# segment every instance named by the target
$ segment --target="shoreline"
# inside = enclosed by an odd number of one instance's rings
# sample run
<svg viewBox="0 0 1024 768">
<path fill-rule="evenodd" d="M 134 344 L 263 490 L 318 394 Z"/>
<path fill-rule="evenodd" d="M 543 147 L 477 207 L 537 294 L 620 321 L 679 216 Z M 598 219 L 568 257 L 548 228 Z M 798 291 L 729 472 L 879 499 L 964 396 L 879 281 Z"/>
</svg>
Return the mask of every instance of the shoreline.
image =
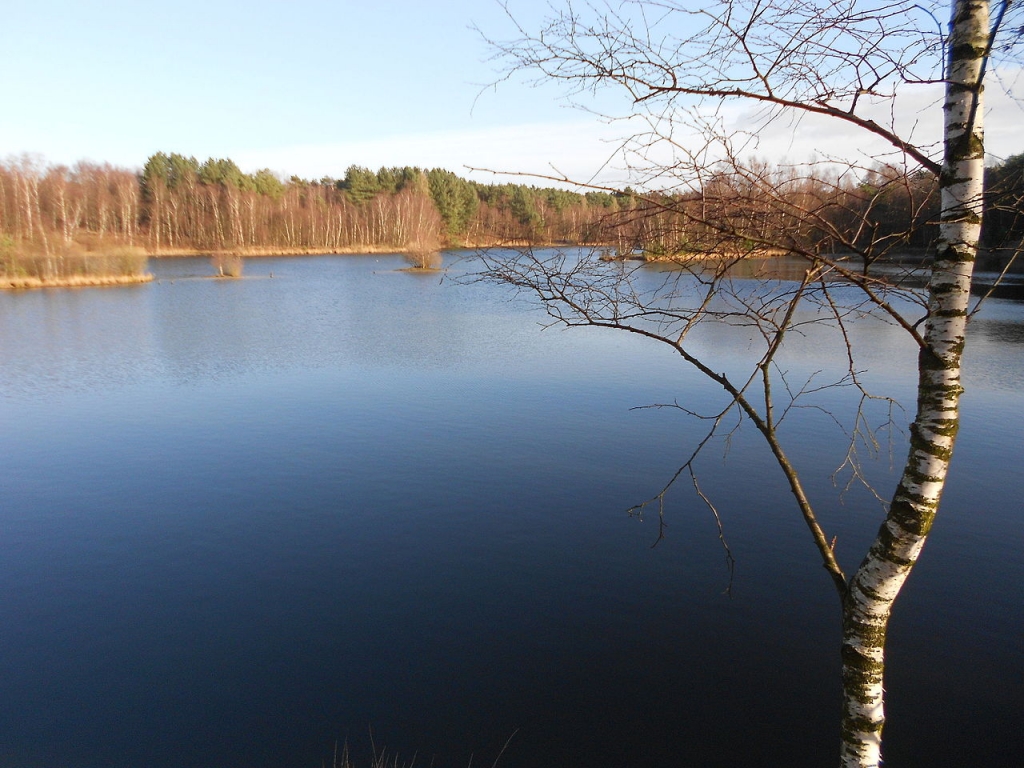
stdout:
<svg viewBox="0 0 1024 768">
<path fill-rule="evenodd" d="M 248 258 L 283 258 L 325 255 L 349 256 L 370 255 L 407 255 L 409 248 L 377 245 L 362 245 L 337 248 L 319 247 L 272 247 L 260 246 L 235 249 L 215 250 L 191 248 L 164 248 L 145 253 L 148 259 L 237 257 Z M 14 291 L 47 288 L 62 288 L 120 286 L 149 283 L 156 278 L 149 272 L 135 275 L 75 275 L 51 278 L 0 276 L 0 290 Z M 784 250 L 765 248 L 743 254 L 735 253 L 655 255 L 647 253 L 616 254 L 606 253 L 600 258 L 604 261 L 617 261 L 634 260 L 650 263 L 687 263 L 736 258 L 770 259 L 785 256 Z M 558 243 L 527 243 L 520 241 L 454 244 L 439 251 L 469 251 L 491 248 L 519 248 L 523 247 L 544 248 L 574 247 L 598 250 L 607 246 Z M 994 249 L 981 254 L 978 265 L 984 269 L 985 262 L 998 254 Z M 928 249 L 906 249 L 911 257 L 926 258 Z M 1024 264 L 1007 270 L 1011 275 L 1024 270 Z M 407 271 L 420 272 L 436 271 L 410 267 Z"/>
<path fill-rule="evenodd" d="M 26 290 L 57 287 L 65 288 L 72 287 L 93 287 L 118 286 L 147 283 L 154 280 L 154 276 L 148 273 L 137 275 L 123 275 L 93 276 L 75 275 L 64 277 L 51 278 L 25 277 L 0 277 L 0 290 Z"/>
<path fill-rule="evenodd" d="M 266 246 L 255 246 L 221 249 L 173 248 L 146 249 L 147 256 L 154 259 L 171 258 L 232 256 L 239 256 L 245 258 L 302 256 L 319 255 L 378 255 L 389 254 L 402 255 L 412 252 L 411 247 L 392 245 L 352 245 L 337 247 L 312 246 L 308 247 Z M 527 241 L 512 240 L 514 241 L 498 241 L 458 243 L 439 248 L 438 252 L 465 250 L 474 250 L 492 248 L 519 248 L 523 247 L 544 248 L 566 247 L 599 248 L 605 246 L 558 243 L 531 243 Z"/>
<path fill-rule="evenodd" d="M 202 258 L 285 258 L 324 255 L 350 256 L 369 255 L 407 255 L 412 251 L 407 247 L 376 245 L 334 247 L 278 247 L 258 246 L 218 250 L 191 248 L 164 248 L 144 251 L 146 259 Z M 61 277 L 43 278 L 36 276 L 8 276 L 0 274 L 0 291 L 15 291 L 51 288 L 102 287 L 125 286 L 152 282 L 156 279 L 150 272 L 140 274 L 124 275 L 70 275 Z M 523 247 L 528 244 L 517 241 L 451 245 L 438 251 L 473 250 L 487 248 L 510 248 Z M 433 272 L 441 270 L 410 267 L 407 271 L 420 272 Z M 532 247 L 558 247 L 565 244 L 532 244 Z"/>
<path fill-rule="evenodd" d="M 199 257 L 236 256 L 246 258 L 307 256 L 316 255 L 353 255 L 402 254 L 407 251 L 401 248 L 386 246 L 374 246 L 347 246 L 339 248 L 315 247 L 260 247 L 262 246 L 218 250 L 189 248 L 164 248 L 153 250 L 147 250 L 147 257 L 154 259 Z"/>
</svg>

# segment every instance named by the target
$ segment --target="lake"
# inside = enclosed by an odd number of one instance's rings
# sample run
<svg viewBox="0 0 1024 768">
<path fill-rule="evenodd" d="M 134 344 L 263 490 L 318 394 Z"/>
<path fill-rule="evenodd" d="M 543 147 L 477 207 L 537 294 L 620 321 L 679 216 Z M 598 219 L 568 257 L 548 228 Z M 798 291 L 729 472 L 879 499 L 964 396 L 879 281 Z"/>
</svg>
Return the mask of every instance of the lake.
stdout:
<svg viewBox="0 0 1024 768">
<path fill-rule="evenodd" d="M 657 493 L 688 455 L 705 426 L 675 409 L 634 409 L 675 400 L 710 412 L 722 397 L 658 344 L 610 330 L 545 328 L 546 315 L 497 287 L 459 281 L 472 264 L 448 258 L 449 273 L 410 274 L 397 255 L 248 260 L 242 280 L 214 280 L 207 260 L 151 261 L 155 282 L 135 287 L 0 293 L 0 764 L 6 768 L 317 768 L 347 741 L 357 768 L 367 765 L 371 745 L 418 765 L 465 767 L 500 766 L 815 766 L 835 764 L 839 707 L 837 599 L 777 469 L 750 428 L 710 447 L 699 466 L 700 482 L 719 509 L 736 566 L 731 580 L 712 514 L 684 483 L 667 496 L 665 537 L 659 544 L 657 514 L 631 518 L 625 510 Z M 895 609 L 889 652 L 887 766 L 1017 766 L 1024 708 L 1024 473 L 1019 466 L 1024 408 L 1024 304 L 993 299 L 970 327 L 962 433 L 942 509 L 928 546 Z M 846 446 L 828 417 L 810 410 L 795 413 L 785 434 L 845 568 L 854 569 L 879 524 L 879 507 L 862 488 L 839 494 L 830 477 Z M 875 321 L 854 325 L 871 385 L 908 399 L 915 354 L 898 331 Z M 787 341 L 784 361 L 795 382 L 844 361 L 812 334 Z M 751 349 L 745 331 L 708 328 L 693 341 L 730 367 Z M 887 446 L 868 470 L 883 490 L 891 489 Z M 820 404 L 841 413 L 843 393 L 829 390 Z M 893 456 L 902 462 L 906 435 L 896 432 Z"/>
</svg>

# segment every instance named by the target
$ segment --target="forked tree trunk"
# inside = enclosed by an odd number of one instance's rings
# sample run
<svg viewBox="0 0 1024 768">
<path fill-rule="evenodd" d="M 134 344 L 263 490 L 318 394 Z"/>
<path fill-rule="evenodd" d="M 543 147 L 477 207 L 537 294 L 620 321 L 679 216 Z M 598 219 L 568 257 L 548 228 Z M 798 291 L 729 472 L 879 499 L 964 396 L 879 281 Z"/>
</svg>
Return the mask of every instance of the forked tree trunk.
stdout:
<svg viewBox="0 0 1024 768">
<path fill-rule="evenodd" d="M 960 371 L 966 328 L 971 275 L 980 237 L 984 151 L 982 116 L 982 83 L 988 50 L 989 0 L 954 0 L 949 38 L 944 137 L 945 155 L 941 178 L 941 219 L 939 240 L 930 286 L 929 312 L 919 363 L 918 406 L 911 432 L 910 454 L 887 516 L 866 557 L 853 576 L 844 602 L 842 651 L 844 699 L 842 730 L 842 767 L 879 766 L 882 730 L 884 723 L 883 694 L 884 646 L 891 607 L 921 551 L 937 510 L 959 423 Z"/>
</svg>

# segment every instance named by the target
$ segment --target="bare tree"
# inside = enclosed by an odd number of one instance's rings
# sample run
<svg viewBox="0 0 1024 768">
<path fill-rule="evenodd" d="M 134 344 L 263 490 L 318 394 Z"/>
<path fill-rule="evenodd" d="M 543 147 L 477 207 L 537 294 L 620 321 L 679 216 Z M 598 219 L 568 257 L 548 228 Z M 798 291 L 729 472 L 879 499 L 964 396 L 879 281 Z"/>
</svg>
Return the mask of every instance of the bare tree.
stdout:
<svg viewBox="0 0 1024 768">
<path fill-rule="evenodd" d="M 489 41 L 510 76 L 523 72 L 565 84 L 576 101 L 610 85 L 629 97 L 628 125 L 642 124 L 622 146 L 622 156 L 638 203 L 612 223 L 634 243 L 678 264 L 655 288 L 625 265 L 562 254 L 552 257 L 528 251 L 513 257 L 485 253 L 485 278 L 518 286 L 540 298 L 557 322 L 621 329 L 665 343 L 727 394 L 727 405 L 718 413 L 700 414 L 711 426 L 686 464 L 654 501 L 660 504 L 675 479 L 687 475 L 708 505 L 693 466 L 701 450 L 737 413 L 760 433 L 780 468 L 838 597 L 842 620 L 842 766 L 879 766 L 882 757 L 884 645 L 893 603 L 917 560 L 936 516 L 959 424 L 960 379 L 973 265 L 978 250 L 983 203 L 983 92 L 987 71 L 998 57 L 1012 62 L 1016 40 L 1013 1 L 952 0 L 948 29 L 937 19 L 942 7 L 900 0 L 711 0 L 634 0 L 596 5 L 565 5 L 533 33 L 519 26 L 516 40 Z M 848 575 L 790 456 L 780 427 L 791 411 L 826 384 L 792 382 L 781 362 L 784 339 L 823 324 L 830 327 L 849 361 L 847 371 L 830 386 L 847 386 L 858 399 L 845 467 L 863 480 L 857 447 L 873 443 L 864 405 L 874 397 L 864 384 L 849 323 L 855 315 L 870 313 L 904 330 L 918 351 L 917 404 L 909 424 L 910 450 L 895 490 L 882 504 L 883 525 L 857 568 Z M 750 158 L 764 129 L 825 118 L 854 127 L 887 148 L 868 156 L 773 167 Z M 933 107 L 945 113 L 942 146 L 926 146 L 897 130 L 896 119 L 909 92 L 942 86 L 946 96 Z M 710 349 L 692 343 L 696 328 L 711 323 L 739 325 L 755 332 L 749 370 L 724 372 Z M 927 262 L 928 280 L 917 287 L 898 270 L 876 271 L 879 260 L 914 241 L 928 225 L 935 236 Z M 804 261 L 800 274 L 755 282 L 734 280 L 736 268 L 773 252 L 790 254 Z M 729 105 L 739 102 L 753 114 L 744 130 L 730 130 Z M 901 214 L 886 201 L 898 188 Z M 929 204 L 938 207 L 938 227 L 928 218 Z"/>
<path fill-rule="evenodd" d="M 414 268 L 423 269 L 439 268 L 443 259 L 440 254 L 444 224 L 438 211 L 430 197 L 425 174 L 419 173 L 411 185 L 394 196 L 394 204 L 396 208 L 397 220 L 404 225 L 397 240 L 404 245 L 407 259 Z"/>
</svg>

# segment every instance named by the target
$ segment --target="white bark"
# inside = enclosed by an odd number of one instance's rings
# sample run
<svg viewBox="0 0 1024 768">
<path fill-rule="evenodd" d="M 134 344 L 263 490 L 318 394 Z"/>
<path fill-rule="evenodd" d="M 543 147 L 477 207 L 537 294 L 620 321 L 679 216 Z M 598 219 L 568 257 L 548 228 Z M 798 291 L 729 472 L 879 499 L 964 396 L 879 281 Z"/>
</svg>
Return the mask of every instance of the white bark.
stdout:
<svg viewBox="0 0 1024 768">
<path fill-rule="evenodd" d="M 881 764 L 881 740 L 884 717 L 883 681 L 885 636 L 892 606 L 921 551 L 936 513 L 949 465 L 959 422 L 961 356 L 965 339 L 971 276 L 980 236 L 984 166 L 982 83 L 988 44 L 989 0 L 955 0 L 952 13 L 945 109 L 945 158 L 941 177 L 942 209 L 939 241 L 930 286 L 929 313 L 919 360 L 918 412 L 911 428 L 911 450 L 886 520 L 863 563 L 853 576 L 844 606 L 843 670 L 844 700 L 842 766 L 853 768 L 873 767 Z"/>
</svg>

